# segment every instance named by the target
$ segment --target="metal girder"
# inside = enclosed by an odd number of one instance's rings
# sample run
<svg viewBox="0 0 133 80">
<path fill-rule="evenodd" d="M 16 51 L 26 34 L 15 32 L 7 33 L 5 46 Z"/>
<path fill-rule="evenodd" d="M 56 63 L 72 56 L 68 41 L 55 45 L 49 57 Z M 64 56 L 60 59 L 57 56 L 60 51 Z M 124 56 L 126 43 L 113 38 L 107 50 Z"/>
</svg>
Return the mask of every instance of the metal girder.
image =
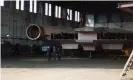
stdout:
<svg viewBox="0 0 133 80">
<path fill-rule="evenodd" d="M 117 8 L 118 8 L 122 11 L 127 12 L 133 14 L 133 8 L 132 10 L 133 4 L 133 2 L 129 2 L 127 3 L 119 3 Z"/>
<path fill-rule="evenodd" d="M 126 3 L 118 3 L 118 8 L 122 8 L 133 7 L 133 2 L 130 2 Z"/>
</svg>

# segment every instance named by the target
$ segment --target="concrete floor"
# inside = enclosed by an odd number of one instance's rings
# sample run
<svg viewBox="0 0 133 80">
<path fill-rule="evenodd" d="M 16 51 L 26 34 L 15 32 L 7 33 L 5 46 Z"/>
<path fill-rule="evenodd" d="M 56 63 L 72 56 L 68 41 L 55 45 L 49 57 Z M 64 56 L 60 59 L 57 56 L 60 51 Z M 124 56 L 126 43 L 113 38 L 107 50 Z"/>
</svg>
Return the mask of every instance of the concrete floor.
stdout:
<svg viewBox="0 0 133 80">
<path fill-rule="evenodd" d="M 83 59 L 73 58 L 75 59 L 70 58 L 64 59 L 61 61 L 47 61 L 46 59 L 40 58 L 24 58 L 16 59 L 18 58 L 13 58 L 11 59 L 6 59 L 2 60 L 2 80 L 119 80 L 119 76 L 124 66 L 125 62 L 124 60 L 119 60 L 101 59 Z M 131 69 L 128 73 L 128 75 L 126 80 L 133 80 L 133 70 Z"/>
</svg>

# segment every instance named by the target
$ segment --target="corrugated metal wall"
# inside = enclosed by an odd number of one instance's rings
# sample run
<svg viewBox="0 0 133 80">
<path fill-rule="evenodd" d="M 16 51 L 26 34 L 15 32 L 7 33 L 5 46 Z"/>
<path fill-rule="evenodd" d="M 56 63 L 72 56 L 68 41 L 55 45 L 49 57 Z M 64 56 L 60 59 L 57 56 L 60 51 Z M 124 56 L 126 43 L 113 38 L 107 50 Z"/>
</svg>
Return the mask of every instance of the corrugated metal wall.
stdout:
<svg viewBox="0 0 133 80">
<path fill-rule="evenodd" d="M 30 24 L 36 24 L 46 28 L 48 27 L 58 29 L 55 31 L 59 32 L 63 31 L 67 32 L 72 31 L 71 25 L 75 23 L 69 24 L 67 23 L 69 23 L 67 20 L 66 23 L 67 25 L 63 25 L 61 21 L 61 20 L 51 17 L 42 15 L 43 14 L 38 13 L 34 14 L 36 13 L 31 13 L 27 10 L 29 10 L 29 7 L 26 8 L 26 2 L 25 5 L 25 9 L 27 9 L 23 11 L 19 10 L 16 10 L 14 6 L 15 5 L 15 1 L 10 2 L 10 3 L 5 1 L 5 4 L 9 4 L 1 8 L 1 22 L 2 20 L 1 28 L 2 44 L 4 40 L 9 41 L 14 44 L 19 43 L 22 45 L 33 44 L 40 44 L 43 42 L 41 41 L 35 41 L 27 40 L 26 33 L 26 27 Z M 6 35 L 10 34 L 8 35 L 10 35 L 8 39 L 7 40 Z M 23 39 L 18 39 L 21 38 Z"/>
<path fill-rule="evenodd" d="M 10 2 L 10 3 L 5 1 L 5 6 L 1 8 L 1 19 L 2 23 L 1 30 L 2 42 L 3 44 L 3 40 L 7 40 L 14 44 L 16 43 L 25 44 L 40 44 L 43 42 L 39 41 L 35 41 L 27 40 L 27 38 L 25 32 L 27 26 L 32 23 L 37 24 L 44 27 L 51 27 L 57 29 L 57 32 L 61 32 L 62 31 L 67 32 L 71 32 L 72 30 L 71 26 L 72 27 L 74 27 L 77 25 L 74 22 L 65 20 L 65 24 L 63 24 L 64 20 L 42 15 L 42 13 L 37 13 L 38 14 L 30 13 L 29 12 L 29 6 L 26 2 L 25 5 L 25 9 L 24 11 L 18 10 L 15 9 L 15 1 Z M 131 30 L 133 31 L 133 15 L 126 14 L 122 14 L 123 18 L 123 21 L 121 25 L 121 21 L 120 16 L 118 13 L 114 13 L 112 14 L 111 15 L 109 21 L 107 21 L 107 15 L 103 14 L 97 14 L 97 18 L 93 18 L 96 19 L 93 27 L 113 27 L 118 28 L 122 26 L 122 28 L 126 29 Z M 2 37 L 6 37 L 7 33 L 8 34 L 11 36 L 7 39 Z M 24 38 L 22 39 L 17 39 L 18 38 Z M 16 39 L 12 39 L 13 38 L 14 38 Z M 38 9 L 40 9 L 39 7 Z M 37 11 L 39 12 L 39 10 Z M 108 22 L 108 24 L 106 23 Z"/>
</svg>

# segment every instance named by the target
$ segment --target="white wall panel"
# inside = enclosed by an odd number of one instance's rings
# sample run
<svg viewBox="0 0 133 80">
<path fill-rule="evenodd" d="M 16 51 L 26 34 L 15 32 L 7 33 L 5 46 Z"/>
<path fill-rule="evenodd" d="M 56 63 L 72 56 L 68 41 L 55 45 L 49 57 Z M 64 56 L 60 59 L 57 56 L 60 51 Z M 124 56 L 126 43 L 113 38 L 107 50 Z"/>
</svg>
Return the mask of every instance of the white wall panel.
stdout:
<svg viewBox="0 0 133 80">
<path fill-rule="evenodd" d="M 74 40 L 77 42 L 92 42 L 93 44 L 93 40 Z"/>
<path fill-rule="evenodd" d="M 95 33 L 78 33 L 78 40 L 97 40 L 97 34 Z"/>
<path fill-rule="evenodd" d="M 95 46 L 93 45 L 83 45 L 83 49 L 86 50 L 95 50 Z"/>
<path fill-rule="evenodd" d="M 122 49 L 123 48 L 123 44 L 102 44 L 103 49 L 111 49 L 109 50 L 114 49 L 112 50 L 118 49 Z"/>
<path fill-rule="evenodd" d="M 78 49 L 78 44 L 62 44 L 62 48 L 65 49 Z"/>
</svg>

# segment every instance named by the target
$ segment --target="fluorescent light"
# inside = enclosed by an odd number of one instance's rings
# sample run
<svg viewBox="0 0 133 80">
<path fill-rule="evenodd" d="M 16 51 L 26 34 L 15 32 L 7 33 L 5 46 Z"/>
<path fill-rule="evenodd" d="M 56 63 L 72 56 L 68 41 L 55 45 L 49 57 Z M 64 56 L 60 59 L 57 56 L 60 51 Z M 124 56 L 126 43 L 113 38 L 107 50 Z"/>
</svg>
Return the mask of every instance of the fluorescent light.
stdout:
<svg viewBox="0 0 133 80">
<path fill-rule="evenodd" d="M 58 12 L 58 6 L 55 6 L 55 17 L 58 17 L 58 14 L 57 16 Z"/>
<path fill-rule="evenodd" d="M 51 16 L 51 4 L 49 4 L 49 16 Z"/>
<path fill-rule="evenodd" d="M 75 11 L 75 21 L 79 21 L 77 19 L 77 11 Z"/>
<path fill-rule="evenodd" d="M 79 23 L 80 19 L 80 12 L 78 12 L 77 16 L 78 14 L 78 18 L 77 20 Z"/>
<path fill-rule="evenodd" d="M 45 15 L 48 15 L 48 3 L 45 3 Z"/>
<path fill-rule="evenodd" d="M 19 9 L 19 0 L 16 0 L 16 9 Z"/>
<path fill-rule="evenodd" d="M 70 10 L 70 20 L 72 20 L 72 10 Z"/>
<path fill-rule="evenodd" d="M 71 10 L 67 9 L 67 20 L 71 19 L 70 18 L 69 15 L 70 17 L 70 11 Z"/>
<path fill-rule="evenodd" d="M 4 6 L 4 0 L 0 0 L 0 6 Z"/>
<path fill-rule="evenodd" d="M 21 0 L 21 10 L 24 10 L 24 0 Z"/>
<path fill-rule="evenodd" d="M 33 8 L 33 0 L 30 0 L 30 12 L 34 11 L 32 10 Z"/>
<path fill-rule="evenodd" d="M 37 0 L 34 0 L 34 13 L 37 13 Z"/>
<path fill-rule="evenodd" d="M 61 18 L 61 7 L 59 5 L 59 16 L 57 17 Z"/>
<path fill-rule="evenodd" d="M 122 8 L 129 7 L 133 7 L 133 3 L 128 3 L 126 4 L 118 4 L 118 8 Z"/>
</svg>

